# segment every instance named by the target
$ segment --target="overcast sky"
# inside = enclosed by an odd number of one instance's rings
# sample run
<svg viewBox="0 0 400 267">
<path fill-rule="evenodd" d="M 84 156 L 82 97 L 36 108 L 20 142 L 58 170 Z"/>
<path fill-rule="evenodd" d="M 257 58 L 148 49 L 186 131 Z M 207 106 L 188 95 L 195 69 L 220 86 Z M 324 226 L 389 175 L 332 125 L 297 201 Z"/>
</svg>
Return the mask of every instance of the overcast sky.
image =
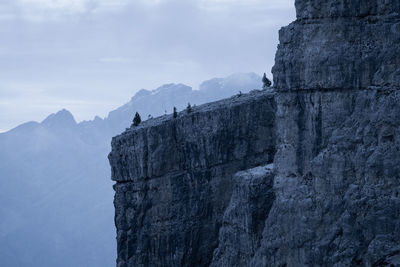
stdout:
<svg viewBox="0 0 400 267">
<path fill-rule="evenodd" d="M 183 83 L 196 88 L 201 81 L 214 77 L 222 77 L 237 72 L 270 73 L 278 40 L 278 29 L 294 19 L 294 0 L 0 0 L 0 131 L 4 131 L 30 120 L 41 121 L 49 114 L 64 108 L 70 110 L 78 121 L 92 119 L 95 115 L 106 116 L 109 111 L 125 103 L 141 88 L 152 89 L 166 83 Z"/>
</svg>

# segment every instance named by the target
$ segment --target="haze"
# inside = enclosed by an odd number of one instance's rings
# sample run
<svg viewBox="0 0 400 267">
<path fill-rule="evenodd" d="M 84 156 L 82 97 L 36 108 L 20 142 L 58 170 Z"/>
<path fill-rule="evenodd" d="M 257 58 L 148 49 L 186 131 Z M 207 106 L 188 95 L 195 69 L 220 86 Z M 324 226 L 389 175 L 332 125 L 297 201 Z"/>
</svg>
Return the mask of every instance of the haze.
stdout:
<svg viewBox="0 0 400 267">
<path fill-rule="evenodd" d="M 222 77 L 238 72 L 268 73 L 272 67 L 278 39 L 277 29 L 294 19 L 293 0 L 192 0 L 57 0 L 3 0 L 0 4 L 0 29 L 2 40 L 0 47 L 0 133 L 8 130 L 24 122 L 32 120 L 41 121 L 49 114 L 64 108 L 70 110 L 78 121 L 91 119 L 96 115 L 105 116 L 107 112 L 127 101 L 141 88 L 152 89 L 169 82 L 183 83 L 196 88 L 201 81 L 214 77 Z"/>
</svg>

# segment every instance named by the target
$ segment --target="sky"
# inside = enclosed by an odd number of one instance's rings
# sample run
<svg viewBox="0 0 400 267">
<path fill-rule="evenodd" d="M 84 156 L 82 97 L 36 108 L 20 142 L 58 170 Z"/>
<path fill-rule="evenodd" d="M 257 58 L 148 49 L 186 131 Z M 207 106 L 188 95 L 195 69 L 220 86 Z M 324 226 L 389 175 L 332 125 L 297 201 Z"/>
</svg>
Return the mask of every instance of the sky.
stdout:
<svg viewBox="0 0 400 267">
<path fill-rule="evenodd" d="M 64 108 L 72 112 L 77 121 L 93 119 L 96 114 L 104 118 L 112 110 L 125 103 L 140 89 L 154 89 L 166 83 L 183 83 L 196 88 L 202 81 L 215 77 L 222 77 L 239 72 L 255 72 L 261 75 L 265 71 L 269 77 L 278 41 L 278 30 L 295 19 L 294 0 L 0 0 L 0 133 L 28 121 L 41 121 L 48 115 Z"/>
</svg>

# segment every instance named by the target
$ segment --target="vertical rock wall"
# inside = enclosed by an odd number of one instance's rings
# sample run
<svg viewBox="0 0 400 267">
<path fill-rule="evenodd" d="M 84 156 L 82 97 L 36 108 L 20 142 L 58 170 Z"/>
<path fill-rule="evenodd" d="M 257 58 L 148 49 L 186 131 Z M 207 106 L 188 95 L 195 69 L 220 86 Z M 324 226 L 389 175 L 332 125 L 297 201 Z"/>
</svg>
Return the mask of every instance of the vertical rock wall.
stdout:
<svg viewBox="0 0 400 267">
<path fill-rule="evenodd" d="M 275 104 L 272 92 L 259 91 L 195 108 L 191 113 L 181 112 L 177 118 L 166 116 L 145 122 L 141 126 L 129 129 L 121 135 L 113 138 L 112 145 L 113 149 L 109 157 L 112 168 L 113 179 L 117 182 L 114 188 L 116 192 L 115 199 L 118 252 L 117 266 L 208 266 L 212 259 L 214 250 L 218 245 L 218 235 L 222 222 L 224 212 L 230 200 L 234 184 L 233 173 L 257 166 L 266 162 L 272 162 L 275 151 Z"/>
<path fill-rule="evenodd" d="M 281 30 L 279 47 L 273 72 L 277 96 L 277 153 L 274 161 L 276 173 L 274 184 L 275 200 L 265 224 L 262 243 L 250 265 L 255 266 L 387 266 L 400 264 L 400 48 L 400 1 L 328 0 L 324 1 L 296 0 L 297 21 Z"/>
</svg>

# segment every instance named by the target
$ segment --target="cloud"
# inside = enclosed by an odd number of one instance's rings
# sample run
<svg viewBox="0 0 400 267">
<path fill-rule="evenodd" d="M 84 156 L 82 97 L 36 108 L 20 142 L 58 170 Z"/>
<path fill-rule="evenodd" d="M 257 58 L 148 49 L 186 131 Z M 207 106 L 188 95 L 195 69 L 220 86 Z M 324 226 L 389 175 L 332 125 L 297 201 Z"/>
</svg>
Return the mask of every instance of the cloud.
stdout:
<svg viewBox="0 0 400 267">
<path fill-rule="evenodd" d="M 293 0 L 267 0 L 269 1 L 261 0 L 198 0 L 198 5 L 203 9 L 207 10 L 211 12 L 230 12 L 233 10 L 238 10 L 243 9 L 242 11 L 248 10 L 252 10 L 252 12 L 257 11 L 277 10 L 288 9 L 293 7 Z"/>
<path fill-rule="evenodd" d="M 117 12 L 133 2 L 130 0 L 1 0 L 0 5 L 0 20 L 13 20 L 20 19 L 37 22 L 50 21 L 58 21 L 73 18 L 77 16 L 88 14 L 95 14 Z"/>
<path fill-rule="evenodd" d="M 88 0 L 18 0 L 19 4 L 22 6 L 28 6 L 35 7 L 41 9 L 46 9 L 55 10 L 64 9 L 70 10 L 74 12 L 82 12 L 86 10 L 90 5 L 90 1 Z"/>
<path fill-rule="evenodd" d="M 109 63 L 126 63 L 130 61 L 130 59 L 125 57 L 103 57 L 105 58 L 100 58 L 99 60 L 100 62 Z"/>
<path fill-rule="evenodd" d="M 85 12 L 97 9 L 107 9 L 112 10 L 120 8 L 132 2 L 131 0 L 17 0 L 17 2 L 21 7 L 25 6 L 34 7 L 39 9 L 52 10 L 67 10 L 73 12 Z"/>
<path fill-rule="evenodd" d="M 122 12 L 133 9 L 142 10 L 146 12 L 153 8 L 163 4 L 168 4 L 177 0 L 0 0 L 0 21 L 4 21 L 23 20 L 31 22 L 40 22 L 57 21 L 74 20 L 83 16 L 101 16 L 106 14 Z M 200 0 L 188 0 L 188 2 L 195 3 Z"/>
<path fill-rule="evenodd" d="M 294 19 L 294 0 L 0 0 L 0 31 L 2 35 L 2 43 L 0 47 L 0 129 L 6 129 L 26 120 L 35 120 L 64 107 L 70 108 L 78 118 L 88 119 L 97 114 L 106 114 L 111 108 L 105 104 L 88 104 L 84 111 L 84 105 L 74 106 L 70 103 L 63 103 L 65 99 L 92 101 L 99 103 L 122 103 L 131 97 L 140 88 L 153 89 L 165 83 L 184 83 L 194 87 L 204 80 L 218 76 L 225 76 L 237 72 L 267 72 L 273 64 L 278 38 L 278 29 Z M 38 100 L 30 105 L 32 99 Z"/>
<path fill-rule="evenodd" d="M 130 6 L 136 8 L 156 8 L 169 5 L 169 6 L 177 4 L 191 6 L 211 12 L 221 12 L 228 11 L 239 8 L 243 8 L 248 9 L 250 6 L 252 10 L 279 9 L 285 9 L 293 7 L 293 0 L 203 0 L 126 0 L 3 0 L 0 4 L 0 19 L 7 19 L 20 18 L 32 20 L 54 20 L 57 16 L 59 19 L 65 15 L 72 15 L 92 13 L 97 13 L 118 12 Z"/>
</svg>

